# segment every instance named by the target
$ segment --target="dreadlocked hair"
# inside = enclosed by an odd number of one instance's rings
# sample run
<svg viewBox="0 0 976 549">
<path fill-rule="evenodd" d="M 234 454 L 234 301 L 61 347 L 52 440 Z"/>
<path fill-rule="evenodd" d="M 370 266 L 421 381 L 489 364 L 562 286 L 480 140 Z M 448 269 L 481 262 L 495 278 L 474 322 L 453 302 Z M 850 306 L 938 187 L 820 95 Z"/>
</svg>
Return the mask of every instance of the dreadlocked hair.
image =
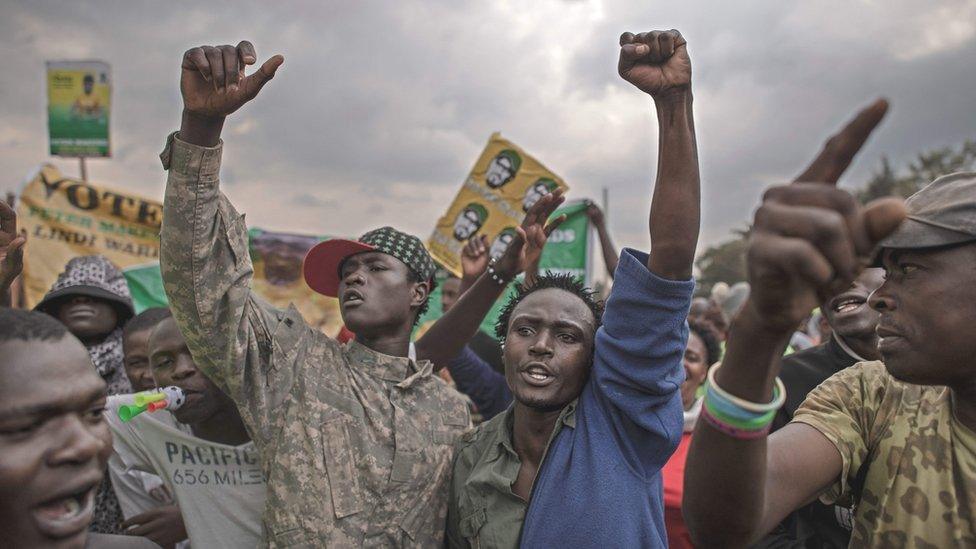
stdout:
<svg viewBox="0 0 976 549">
<path fill-rule="evenodd" d="M 515 292 L 509 299 L 502 309 L 496 322 L 495 329 L 496 338 L 504 344 L 511 315 L 519 303 L 526 297 L 537 291 L 547 289 L 557 289 L 565 291 L 576 296 L 584 302 L 593 314 L 595 323 L 594 328 L 599 328 L 602 323 L 602 317 L 604 309 L 604 302 L 594 298 L 595 292 L 591 289 L 586 287 L 581 279 L 569 274 L 556 274 L 547 270 L 544 275 L 538 276 L 533 284 L 520 283 L 515 285 Z"/>
</svg>

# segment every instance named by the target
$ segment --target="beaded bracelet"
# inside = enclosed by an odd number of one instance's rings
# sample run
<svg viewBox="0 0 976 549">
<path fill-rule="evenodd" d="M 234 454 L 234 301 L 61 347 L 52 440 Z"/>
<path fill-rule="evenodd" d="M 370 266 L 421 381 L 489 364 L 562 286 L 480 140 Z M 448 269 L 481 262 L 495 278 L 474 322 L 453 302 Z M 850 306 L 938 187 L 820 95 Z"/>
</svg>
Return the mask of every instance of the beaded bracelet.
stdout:
<svg viewBox="0 0 976 549">
<path fill-rule="evenodd" d="M 493 257 L 488 264 L 487 271 L 486 271 L 490 279 L 498 285 L 503 286 L 507 285 L 511 281 L 506 280 L 499 276 L 495 269 L 496 261 Z"/>
<path fill-rule="evenodd" d="M 722 389 L 715 381 L 715 372 L 721 367 L 721 363 L 716 363 L 709 371 L 707 377 L 707 384 L 711 390 L 737 407 L 750 412 L 759 413 L 766 413 L 777 410 L 785 403 L 786 395 L 785 387 L 778 376 L 775 381 L 773 402 L 765 404 L 751 402 L 731 394 Z"/>
</svg>

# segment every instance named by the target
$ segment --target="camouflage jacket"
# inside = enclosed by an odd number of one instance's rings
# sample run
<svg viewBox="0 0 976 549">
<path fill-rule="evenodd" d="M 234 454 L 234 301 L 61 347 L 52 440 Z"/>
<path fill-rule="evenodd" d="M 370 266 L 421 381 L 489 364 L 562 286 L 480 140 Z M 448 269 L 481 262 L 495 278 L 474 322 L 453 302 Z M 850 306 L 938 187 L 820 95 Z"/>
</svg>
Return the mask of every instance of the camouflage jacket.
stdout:
<svg viewBox="0 0 976 549">
<path fill-rule="evenodd" d="M 958 420 L 952 410 L 952 393 L 947 387 L 917 385 L 901 382 L 889 375 L 882 362 L 862 362 L 838 372 L 814 389 L 796 412 L 793 421 L 807 424 L 818 430 L 835 445 L 842 458 L 842 473 L 819 498 L 825 505 L 848 505 L 857 501 L 850 547 L 919 548 L 976 547 L 976 532 L 972 511 L 976 506 L 976 434 Z M 858 474 L 864 466 L 868 468 L 859 493 L 855 493 Z"/>
<path fill-rule="evenodd" d="M 198 366 L 235 400 L 260 454 L 268 481 L 268 496 L 263 518 L 268 546 L 369 547 L 440 546 L 443 542 L 453 441 L 471 425 L 463 398 L 432 373 L 431 363 L 380 354 L 356 343 L 343 345 L 308 326 L 293 306 L 286 310 L 275 309 L 250 290 L 252 271 L 245 222 L 218 188 L 221 147 L 202 148 L 176 140 L 173 134 L 160 158 L 169 171 L 161 236 L 161 268 L 170 306 Z"/>
</svg>

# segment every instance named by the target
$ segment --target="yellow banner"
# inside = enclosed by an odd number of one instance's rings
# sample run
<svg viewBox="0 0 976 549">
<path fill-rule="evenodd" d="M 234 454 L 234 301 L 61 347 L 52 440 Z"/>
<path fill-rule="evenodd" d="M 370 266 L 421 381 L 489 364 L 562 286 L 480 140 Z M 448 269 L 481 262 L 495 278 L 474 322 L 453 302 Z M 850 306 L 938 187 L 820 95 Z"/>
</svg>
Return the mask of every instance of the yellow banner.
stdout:
<svg viewBox="0 0 976 549">
<path fill-rule="evenodd" d="M 34 307 L 54 283 L 68 261 L 74 257 L 97 254 L 104 255 L 125 273 L 137 311 L 167 304 L 159 272 L 159 233 L 163 211 L 161 202 L 63 176 L 54 166 L 44 165 L 22 191 L 18 205 L 18 225 L 28 232 L 23 275 L 27 307 Z M 315 237 L 272 232 L 252 228 L 249 235 L 252 261 L 254 267 L 253 290 L 274 305 L 283 308 L 293 302 L 309 324 L 332 336 L 337 334 L 342 324 L 337 300 L 316 294 L 305 283 L 301 275 L 302 258 L 307 250 L 321 239 Z"/>
<path fill-rule="evenodd" d="M 162 217 L 162 204 L 156 201 L 64 176 L 54 166 L 44 165 L 22 191 L 18 205 L 18 224 L 28 232 L 23 275 L 27 305 L 32 308 L 51 287 L 66 264 L 73 257 L 96 254 L 103 255 L 122 269 L 152 262 L 158 262 L 159 252 L 158 234 Z"/>
<path fill-rule="evenodd" d="M 490 253 L 495 257 L 501 254 L 511 239 L 529 207 L 541 197 L 557 188 L 569 189 L 563 180 L 515 144 L 494 133 L 446 213 L 439 220 L 427 244 L 429 250 L 435 260 L 457 276 L 461 276 L 460 253 L 466 241 L 476 234 L 487 235 L 491 246 Z"/>
</svg>

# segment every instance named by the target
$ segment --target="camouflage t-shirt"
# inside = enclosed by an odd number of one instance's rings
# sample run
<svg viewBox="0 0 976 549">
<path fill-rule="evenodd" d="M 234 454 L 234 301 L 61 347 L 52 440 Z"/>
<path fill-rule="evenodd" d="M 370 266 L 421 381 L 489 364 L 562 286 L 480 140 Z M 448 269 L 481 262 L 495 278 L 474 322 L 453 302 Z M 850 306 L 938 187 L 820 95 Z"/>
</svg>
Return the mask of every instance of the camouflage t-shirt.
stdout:
<svg viewBox="0 0 976 549">
<path fill-rule="evenodd" d="M 976 547 L 971 511 L 976 505 L 976 434 L 956 420 L 951 409 L 951 392 L 947 387 L 913 385 L 897 381 L 887 373 L 882 362 L 864 362 L 839 372 L 815 389 L 795 414 L 794 421 L 810 425 L 825 435 L 836 447 L 842 456 L 843 466 L 840 478 L 819 497 L 826 504 L 853 502 L 856 497 L 852 485 L 861 465 L 868 461 L 868 471 L 855 515 L 851 547 L 912 547 L 921 548 Z"/>
</svg>

